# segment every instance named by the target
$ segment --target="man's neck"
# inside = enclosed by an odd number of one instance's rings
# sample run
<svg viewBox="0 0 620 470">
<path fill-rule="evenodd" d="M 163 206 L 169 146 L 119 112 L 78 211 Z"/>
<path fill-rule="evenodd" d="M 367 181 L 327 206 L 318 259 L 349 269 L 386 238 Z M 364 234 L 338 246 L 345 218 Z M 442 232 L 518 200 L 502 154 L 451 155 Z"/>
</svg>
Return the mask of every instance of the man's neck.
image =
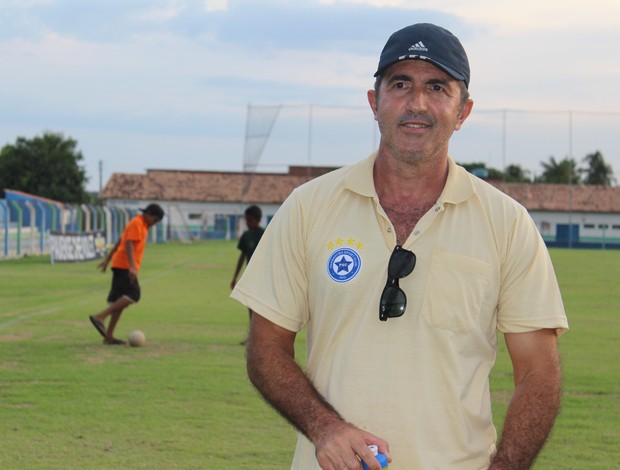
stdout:
<svg viewBox="0 0 620 470">
<path fill-rule="evenodd" d="M 436 202 L 442 192 L 446 182 L 448 173 L 448 156 L 436 162 L 411 164 L 397 160 L 393 158 L 379 155 L 376 160 L 373 174 L 375 186 L 380 203 L 395 229 L 398 244 L 404 243 L 415 226 L 422 217 Z"/>
</svg>

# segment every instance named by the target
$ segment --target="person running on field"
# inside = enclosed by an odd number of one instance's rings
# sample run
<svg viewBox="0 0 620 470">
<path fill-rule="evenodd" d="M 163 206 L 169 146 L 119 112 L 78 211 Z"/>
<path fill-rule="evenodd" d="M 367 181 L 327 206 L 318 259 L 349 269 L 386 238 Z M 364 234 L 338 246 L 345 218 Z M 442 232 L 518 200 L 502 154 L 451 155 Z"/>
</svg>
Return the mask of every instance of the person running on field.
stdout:
<svg viewBox="0 0 620 470">
<path fill-rule="evenodd" d="M 165 211 L 157 204 L 149 204 L 145 209 L 141 209 L 142 214 L 135 217 L 127 224 L 121 238 L 98 266 L 104 273 L 110 261 L 112 272 L 112 285 L 107 299 L 108 307 L 97 314 L 89 316 L 91 323 L 103 337 L 103 345 L 124 345 L 125 341 L 115 338 L 114 332 L 121 315 L 125 308 L 140 300 L 141 293 L 138 278 L 138 274 L 147 240 L 148 230 L 163 219 Z M 106 329 L 105 320 L 109 317 L 111 318 Z"/>
</svg>

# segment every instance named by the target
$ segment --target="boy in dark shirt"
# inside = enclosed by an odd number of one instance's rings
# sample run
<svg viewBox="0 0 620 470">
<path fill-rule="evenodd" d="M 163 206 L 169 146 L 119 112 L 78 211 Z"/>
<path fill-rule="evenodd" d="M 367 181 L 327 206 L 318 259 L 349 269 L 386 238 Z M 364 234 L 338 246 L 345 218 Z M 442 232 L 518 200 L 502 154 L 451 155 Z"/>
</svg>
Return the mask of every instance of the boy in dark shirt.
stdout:
<svg viewBox="0 0 620 470">
<path fill-rule="evenodd" d="M 231 289 L 234 289 L 237 279 L 245 260 L 248 264 L 263 234 L 264 230 L 260 225 L 262 214 L 260 207 L 253 205 L 245 209 L 245 218 L 247 229 L 242 235 L 238 243 L 237 248 L 241 251 L 231 283 Z M 248 309 L 250 320 L 252 315 L 252 311 Z"/>
</svg>

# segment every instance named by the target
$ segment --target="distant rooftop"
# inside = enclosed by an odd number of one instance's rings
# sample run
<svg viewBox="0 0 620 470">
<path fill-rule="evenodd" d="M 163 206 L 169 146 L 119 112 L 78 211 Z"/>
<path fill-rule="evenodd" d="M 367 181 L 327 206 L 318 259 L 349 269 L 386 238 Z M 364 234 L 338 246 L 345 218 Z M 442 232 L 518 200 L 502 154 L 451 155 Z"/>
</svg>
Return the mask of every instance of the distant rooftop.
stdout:
<svg viewBox="0 0 620 470">
<path fill-rule="evenodd" d="M 281 204 L 295 187 L 334 169 L 326 167 L 296 167 L 290 167 L 288 173 L 255 173 L 181 170 L 147 170 L 147 174 L 114 173 L 99 196 L 100 199 L 147 200 L 168 201 L 209 202 Z M 513 198 L 531 211 L 564 211 L 610 213 L 620 213 L 620 188 L 588 185 L 573 185 L 510 183 L 494 180 L 488 182 Z"/>
</svg>

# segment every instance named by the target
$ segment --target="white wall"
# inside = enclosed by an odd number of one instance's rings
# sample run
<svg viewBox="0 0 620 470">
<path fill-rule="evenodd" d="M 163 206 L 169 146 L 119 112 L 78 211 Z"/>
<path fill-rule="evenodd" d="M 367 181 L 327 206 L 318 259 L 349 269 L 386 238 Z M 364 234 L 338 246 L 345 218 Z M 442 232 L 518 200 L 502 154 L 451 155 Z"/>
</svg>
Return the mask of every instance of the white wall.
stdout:
<svg viewBox="0 0 620 470">
<path fill-rule="evenodd" d="M 554 237 L 556 234 L 556 228 L 558 224 L 572 224 L 579 225 L 579 232 L 580 238 L 586 237 L 609 238 L 616 238 L 620 239 L 620 214 L 581 213 L 579 212 L 538 212 L 532 211 L 530 214 L 535 222 L 539 230 L 544 237 Z"/>
</svg>

